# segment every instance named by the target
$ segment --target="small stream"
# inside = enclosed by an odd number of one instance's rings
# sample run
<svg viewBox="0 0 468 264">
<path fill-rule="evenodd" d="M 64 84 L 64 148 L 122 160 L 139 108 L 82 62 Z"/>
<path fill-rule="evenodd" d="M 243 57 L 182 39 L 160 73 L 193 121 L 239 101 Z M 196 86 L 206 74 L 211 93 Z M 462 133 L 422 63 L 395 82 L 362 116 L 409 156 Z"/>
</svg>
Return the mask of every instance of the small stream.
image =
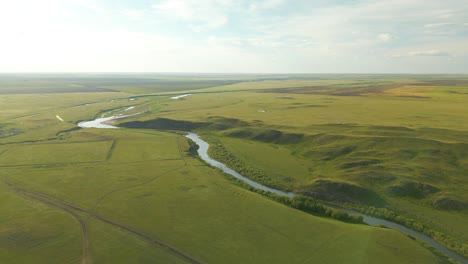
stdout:
<svg viewBox="0 0 468 264">
<path fill-rule="evenodd" d="M 430 237 L 422 233 L 416 231 L 397 223 L 363 214 L 357 211 L 333 206 L 329 206 L 331 207 L 342 210 L 348 213 L 362 216 L 365 223 L 372 226 L 376 226 L 380 225 L 397 230 L 405 234 L 409 235 L 430 245 L 452 259 L 464 264 L 468 264 L 468 260 L 462 256 L 454 252 L 443 246 Z M 199 146 L 198 153 L 202 159 L 212 166 L 220 169 L 224 172 L 231 175 L 236 178 L 241 180 L 253 187 L 262 190 L 271 192 L 281 196 L 285 196 L 290 198 L 294 197 L 294 193 L 290 192 L 286 192 L 265 186 L 253 181 L 229 168 L 224 164 L 209 157 L 208 152 L 209 144 L 203 140 L 196 134 L 192 132 L 187 132 L 189 133 L 185 136 L 194 142 Z"/>
</svg>

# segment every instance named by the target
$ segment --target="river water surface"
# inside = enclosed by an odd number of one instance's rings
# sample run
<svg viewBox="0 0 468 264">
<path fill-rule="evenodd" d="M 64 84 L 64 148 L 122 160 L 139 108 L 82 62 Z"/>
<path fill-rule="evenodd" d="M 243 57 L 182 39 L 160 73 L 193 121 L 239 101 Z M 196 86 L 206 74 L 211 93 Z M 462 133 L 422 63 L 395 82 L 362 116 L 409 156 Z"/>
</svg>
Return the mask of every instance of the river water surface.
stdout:
<svg viewBox="0 0 468 264">
<path fill-rule="evenodd" d="M 111 125 L 104 123 L 106 122 L 118 119 L 129 117 L 140 114 L 142 113 L 134 113 L 136 114 L 124 115 L 119 115 L 107 117 L 103 117 L 88 121 L 85 121 L 78 123 L 78 126 L 84 128 L 98 128 L 111 129 L 115 129 L 119 128 L 119 127 Z M 131 106 L 133 107 L 126 108 L 124 111 L 132 110 L 135 107 Z"/>
<path fill-rule="evenodd" d="M 290 192 L 286 192 L 265 186 L 253 181 L 246 177 L 227 167 L 226 165 L 211 158 L 209 156 L 207 152 L 208 150 L 209 144 L 198 137 L 198 135 L 192 132 L 190 132 L 185 136 L 195 142 L 199 146 L 198 153 L 201 158 L 209 164 L 214 167 L 220 168 L 224 172 L 233 176 L 238 179 L 243 181 L 254 188 L 274 193 L 278 195 L 284 196 L 292 198 L 294 194 Z"/>
</svg>

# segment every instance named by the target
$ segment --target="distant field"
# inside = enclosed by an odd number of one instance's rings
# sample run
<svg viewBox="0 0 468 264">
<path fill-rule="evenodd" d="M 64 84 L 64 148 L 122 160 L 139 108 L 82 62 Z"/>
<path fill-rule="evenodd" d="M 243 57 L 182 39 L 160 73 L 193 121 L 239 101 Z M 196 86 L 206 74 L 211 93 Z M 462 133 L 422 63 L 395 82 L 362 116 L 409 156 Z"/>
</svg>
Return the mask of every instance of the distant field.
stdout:
<svg viewBox="0 0 468 264">
<path fill-rule="evenodd" d="M 112 141 L 100 141 L 96 142 L 77 143 L 59 144 L 37 144 L 19 145 L 11 147 L 0 156 L 0 166 L 30 165 L 39 164 L 50 164 L 73 163 L 93 162 L 105 160 L 112 144 Z"/>
<path fill-rule="evenodd" d="M 291 190 L 325 200 L 388 208 L 425 224 L 466 245 L 468 240 L 467 218 L 468 190 L 468 126 L 465 121 L 468 103 L 464 76 L 233 75 L 183 76 L 137 75 L 133 76 L 38 76 L 0 76 L 0 90 L 14 82 L 19 88 L 23 79 L 27 77 L 31 90 L 73 88 L 80 86 L 115 90 L 120 92 L 50 93 L 0 94 L 0 216 L 0 263 L 50 263 L 51 258 L 60 263 L 399 263 L 450 263 L 417 241 L 393 230 L 348 223 L 314 216 L 286 206 L 240 187 L 189 153 L 189 141 L 180 134 L 165 130 L 195 130 L 207 140 L 216 142 L 237 160 L 239 166 L 249 166 Z M 106 130 L 77 128 L 77 122 L 103 116 L 136 114 L 140 115 L 114 121 L 119 124 L 135 121 L 145 121 L 158 129 L 123 128 Z M 172 94 L 194 93 L 179 100 L 171 99 Z M 357 187 L 366 192 L 354 194 Z"/>
<path fill-rule="evenodd" d="M 118 140 L 113 147 L 112 155 L 110 159 L 111 162 L 127 162 L 146 161 L 166 159 L 180 159 L 181 155 L 177 141 L 178 139 L 171 137 L 161 137 L 157 140 L 150 142 L 146 139 L 132 139 Z"/>
<path fill-rule="evenodd" d="M 0 94 L 31 94 L 54 93 L 84 93 L 107 92 L 123 92 L 137 94 L 171 92 L 177 92 L 185 90 L 193 90 L 218 86 L 227 85 L 239 82 L 234 75 L 232 80 L 217 78 L 193 78 L 193 76 L 181 77 L 173 77 L 149 75 L 101 75 L 73 76 L 59 75 L 45 76 L 29 74 L 13 76 L 0 75 Z"/>
</svg>

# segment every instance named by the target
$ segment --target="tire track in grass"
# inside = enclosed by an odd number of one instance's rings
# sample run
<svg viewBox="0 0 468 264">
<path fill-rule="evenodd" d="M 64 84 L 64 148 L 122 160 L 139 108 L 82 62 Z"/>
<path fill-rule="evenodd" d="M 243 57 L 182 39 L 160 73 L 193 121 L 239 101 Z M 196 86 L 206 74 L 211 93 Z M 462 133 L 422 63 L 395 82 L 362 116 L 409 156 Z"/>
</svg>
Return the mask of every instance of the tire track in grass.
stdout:
<svg viewBox="0 0 468 264">
<path fill-rule="evenodd" d="M 11 188 L 16 193 L 32 200 L 38 201 L 49 206 L 64 212 L 72 216 L 80 225 L 81 230 L 83 239 L 82 240 L 82 247 L 81 264 L 88 264 L 89 256 L 89 241 L 88 236 L 87 225 L 85 221 L 77 214 L 71 210 L 61 205 L 57 202 L 53 202 L 46 198 L 31 192 L 32 193 L 28 192 L 21 188 L 5 180 L 2 180 L 5 184 Z"/>
<path fill-rule="evenodd" d="M 87 264 L 89 257 L 89 243 L 87 233 L 87 225 L 91 217 L 133 234 L 161 247 L 166 250 L 176 255 L 190 263 L 203 263 L 174 247 L 162 241 L 128 226 L 120 224 L 104 217 L 96 213 L 96 209 L 101 202 L 110 195 L 122 191 L 145 185 L 152 182 L 162 176 L 181 169 L 187 166 L 179 140 L 177 140 L 177 144 L 182 157 L 177 160 L 181 160 L 185 163 L 181 166 L 168 170 L 150 179 L 138 184 L 113 190 L 101 196 L 91 210 L 87 210 L 70 203 L 38 192 L 28 191 L 7 181 L 2 179 L 7 185 L 17 192 L 29 198 L 43 203 L 66 212 L 73 216 L 80 224 L 82 228 L 84 241 L 83 244 L 82 264 Z M 77 214 L 70 210 L 71 209 L 76 210 L 89 216 L 83 221 Z M 112 149 L 115 144 L 115 140 L 111 147 Z"/>
<path fill-rule="evenodd" d="M 112 142 L 111 147 L 110 147 L 106 157 L 106 161 L 109 161 L 112 156 L 115 149 L 115 144 L 116 146 L 117 140 L 116 139 L 112 140 Z"/>
<path fill-rule="evenodd" d="M 81 219 L 73 210 L 78 211 L 103 222 L 133 234 L 151 243 L 160 247 L 173 254 L 190 263 L 199 264 L 203 263 L 184 252 L 154 237 L 144 233 L 132 227 L 118 223 L 93 212 L 80 207 L 68 202 L 38 192 L 25 190 L 25 189 L 15 185 L 3 179 L 1 180 L 17 193 L 25 196 L 36 201 L 40 202 L 64 211 L 73 216 L 82 226 L 82 230 L 86 230 L 86 222 Z M 84 240 L 83 245 L 82 264 L 87 264 L 89 257 L 88 248 L 89 244 L 88 240 L 87 231 L 83 231 Z"/>
</svg>

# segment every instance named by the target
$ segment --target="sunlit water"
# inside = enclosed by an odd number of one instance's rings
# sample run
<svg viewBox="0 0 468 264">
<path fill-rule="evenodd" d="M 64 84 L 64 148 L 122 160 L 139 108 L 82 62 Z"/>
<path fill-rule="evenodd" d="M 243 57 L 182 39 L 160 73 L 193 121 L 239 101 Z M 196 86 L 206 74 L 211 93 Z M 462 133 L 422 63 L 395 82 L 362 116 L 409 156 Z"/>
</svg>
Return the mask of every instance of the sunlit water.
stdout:
<svg viewBox="0 0 468 264">
<path fill-rule="evenodd" d="M 181 95 L 172 97 L 170 98 L 176 100 L 178 99 L 192 95 L 193 94 L 185 94 Z"/>
<path fill-rule="evenodd" d="M 126 115 L 120 115 L 107 117 L 103 117 L 88 121 L 85 121 L 78 123 L 78 126 L 84 128 L 94 128 L 113 129 L 118 129 L 119 127 L 111 125 L 104 123 L 113 120 L 129 117 L 141 114 L 142 113 L 134 113 L 136 114 Z M 134 108 L 128 109 L 125 111 L 130 110 Z"/>
<path fill-rule="evenodd" d="M 110 116 L 112 117 L 107 117 L 99 118 L 94 120 L 88 121 L 84 121 L 79 123 L 78 126 L 84 128 L 96 128 L 113 129 L 117 129 L 118 127 L 112 125 L 104 124 L 104 122 L 110 121 L 115 119 L 118 117 L 114 116 Z"/>
<path fill-rule="evenodd" d="M 198 135 L 192 132 L 190 132 L 185 136 L 195 142 L 199 146 L 198 153 L 201 158 L 209 164 L 214 167 L 220 168 L 224 172 L 231 175 L 236 178 L 241 180 L 253 187 L 262 190 L 274 193 L 278 195 L 289 197 L 293 197 L 295 195 L 290 192 L 286 192 L 265 186 L 253 181 L 231 169 L 226 166 L 226 165 L 211 158 L 209 156 L 207 152 L 208 150 L 209 144 L 198 137 Z"/>
</svg>

